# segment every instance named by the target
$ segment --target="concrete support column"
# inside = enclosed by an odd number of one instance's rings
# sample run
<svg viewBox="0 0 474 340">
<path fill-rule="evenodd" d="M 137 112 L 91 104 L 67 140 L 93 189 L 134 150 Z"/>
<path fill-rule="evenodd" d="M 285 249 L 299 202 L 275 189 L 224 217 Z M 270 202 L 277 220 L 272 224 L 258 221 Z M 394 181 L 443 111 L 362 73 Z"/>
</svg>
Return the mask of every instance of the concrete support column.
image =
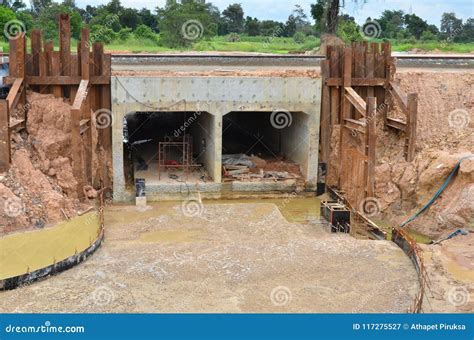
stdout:
<svg viewBox="0 0 474 340">
<path fill-rule="evenodd" d="M 123 136 L 123 121 L 126 113 L 120 110 L 117 105 L 114 109 L 113 113 L 112 136 L 112 146 L 113 154 L 112 158 L 113 166 L 113 182 L 114 202 L 126 201 L 125 193 L 126 183 L 125 184 L 124 161 Z"/>
</svg>

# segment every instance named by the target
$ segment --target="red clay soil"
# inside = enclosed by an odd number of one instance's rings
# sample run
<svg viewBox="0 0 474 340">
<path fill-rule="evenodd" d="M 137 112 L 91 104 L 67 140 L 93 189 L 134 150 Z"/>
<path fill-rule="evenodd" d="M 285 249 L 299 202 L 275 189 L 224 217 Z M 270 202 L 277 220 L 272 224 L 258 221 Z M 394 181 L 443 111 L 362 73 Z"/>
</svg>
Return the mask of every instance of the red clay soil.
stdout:
<svg viewBox="0 0 474 340">
<path fill-rule="evenodd" d="M 80 204 L 77 198 L 77 182 L 73 176 L 71 164 L 70 123 L 69 114 L 71 106 L 61 98 L 56 98 L 52 95 L 44 95 L 31 92 L 28 96 L 29 108 L 27 127 L 28 133 L 12 133 L 12 166 L 8 172 L 0 175 L 0 208 L 0 235 L 14 231 L 45 227 L 65 219 L 65 215 L 72 217 L 89 205 Z"/>
</svg>

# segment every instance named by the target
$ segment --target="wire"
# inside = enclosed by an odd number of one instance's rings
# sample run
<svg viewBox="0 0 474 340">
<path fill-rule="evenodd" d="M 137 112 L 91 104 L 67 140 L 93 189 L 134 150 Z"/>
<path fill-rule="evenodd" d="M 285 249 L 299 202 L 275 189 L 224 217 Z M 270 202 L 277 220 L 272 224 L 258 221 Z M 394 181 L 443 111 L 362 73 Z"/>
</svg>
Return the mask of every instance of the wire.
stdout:
<svg viewBox="0 0 474 340">
<path fill-rule="evenodd" d="M 400 228 L 402 228 L 413 221 L 417 218 L 432 206 L 435 201 L 439 198 L 458 171 L 463 161 L 469 159 L 474 159 L 474 155 L 469 155 L 471 156 L 467 156 L 460 159 L 448 177 L 442 185 L 434 195 L 428 202 L 427 204 L 420 209 L 417 213 L 412 216 L 407 220 L 400 225 Z"/>
</svg>

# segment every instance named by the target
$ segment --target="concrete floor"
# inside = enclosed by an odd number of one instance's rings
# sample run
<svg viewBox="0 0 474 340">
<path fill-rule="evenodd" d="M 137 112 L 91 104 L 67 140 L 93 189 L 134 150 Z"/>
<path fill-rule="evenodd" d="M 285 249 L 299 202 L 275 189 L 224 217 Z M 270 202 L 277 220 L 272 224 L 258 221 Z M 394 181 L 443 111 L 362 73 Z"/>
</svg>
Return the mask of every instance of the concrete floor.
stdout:
<svg viewBox="0 0 474 340">
<path fill-rule="evenodd" d="M 348 235 L 335 235 L 327 232 L 314 212 L 317 208 L 316 200 L 311 198 L 309 210 L 307 200 L 288 199 L 258 203 L 207 203 L 201 206 L 196 200 L 183 203 L 158 203 L 143 211 L 131 206 L 115 206 L 108 208 L 106 215 L 106 239 L 101 249 L 83 264 L 61 274 L 16 290 L 0 293 L 0 312 L 407 312 L 417 288 L 416 273 L 409 259 L 391 242 L 358 240 Z M 292 208 L 301 222 L 289 222 L 284 218 Z"/>
</svg>

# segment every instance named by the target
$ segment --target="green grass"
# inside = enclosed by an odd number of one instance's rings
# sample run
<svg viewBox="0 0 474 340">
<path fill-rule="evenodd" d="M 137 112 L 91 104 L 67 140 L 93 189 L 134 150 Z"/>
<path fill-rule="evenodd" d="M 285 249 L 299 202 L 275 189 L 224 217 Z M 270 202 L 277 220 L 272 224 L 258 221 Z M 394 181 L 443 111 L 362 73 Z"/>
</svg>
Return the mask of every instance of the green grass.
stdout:
<svg viewBox="0 0 474 340">
<path fill-rule="evenodd" d="M 296 43 L 293 38 L 275 37 L 258 37 L 241 36 L 239 42 L 229 42 L 227 36 L 217 36 L 207 40 L 202 40 L 195 43 L 189 48 L 173 49 L 158 45 L 155 41 L 146 40 L 130 39 L 126 41 L 115 41 L 106 45 L 106 51 L 111 51 L 116 52 L 120 51 L 136 53 L 144 52 L 155 53 L 159 52 L 200 51 L 233 52 L 251 52 L 281 54 L 296 53 L 303 53 L 306 51 L 312 50 L 320 45 L 320 41 L 318 38 L 310 37 L 306 39 L 305 43 L 301 44 Z M 428 52 L 439 51 L 446 53 L 470 53 L 474 52 L 474 43 L 448 43 L 441 41 L 417 41 L 413 42 L 392 40 L 392 50 L 398 52 L 408 52 L 416 49 Z M 9 49 L 7 42 L 1 40 L 0 45 L 4 53 L 8 53 Z M 72 40 L 72 51 L 76 51 L 77 41 Z M 58 45 L 56 41 L 54 49 L 58 50 Z M 31 45 L 28 40 L 28 47 Z"/>
</svg>

